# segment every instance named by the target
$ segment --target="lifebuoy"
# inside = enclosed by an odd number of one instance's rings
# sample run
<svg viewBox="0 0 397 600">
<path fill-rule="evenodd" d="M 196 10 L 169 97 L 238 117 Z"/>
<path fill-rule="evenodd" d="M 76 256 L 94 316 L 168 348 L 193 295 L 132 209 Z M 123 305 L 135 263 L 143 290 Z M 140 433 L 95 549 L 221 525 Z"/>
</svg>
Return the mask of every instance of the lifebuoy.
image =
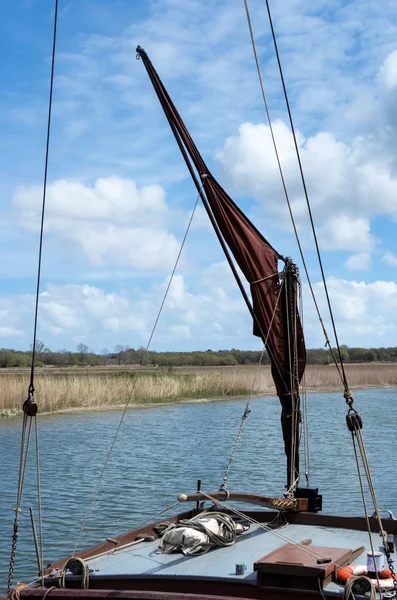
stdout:
<svg viewBox="0 0 397 600">
<path fill-rule="evenodd" d="M 368 577 L 368 573 L 366 565 L 351 565 L 342 568 L 338 570 L 337 575 L 337 579 L 341 582 L 345 584 L 352 576 L 357 576 L 362 575 Z M 384 571 L 379 572 L 379 586 L 378 583 L 378 579 L 374 578 L 369 578 L 371 582 L 375 585 L 377 589 L 380 588 L 381 590 L 390 589 L 394 589 L 394 582 L 391 571 L 387 569 L 382 570 Z"/>
</svg>

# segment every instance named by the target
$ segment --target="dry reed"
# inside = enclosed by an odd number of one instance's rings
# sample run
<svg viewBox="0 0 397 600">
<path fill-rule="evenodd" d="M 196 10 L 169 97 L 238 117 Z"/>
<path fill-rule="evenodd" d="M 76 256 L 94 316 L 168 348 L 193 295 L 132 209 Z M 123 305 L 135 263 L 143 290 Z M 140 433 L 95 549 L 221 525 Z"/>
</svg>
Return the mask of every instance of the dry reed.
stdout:
<svg viewBox="0 0 397 600">
<path fill-rule="evenodd" d="M 50 412 L 68 409 L 89 409 L 122 405 L 129 399 L 133 405 L 172 402 L 191 399 L 211 399 L 250 395 L 271 395 L 275 393 L 269 367 L 241 366 L 237 367 L 202 367 L 178 368 L 169 373 L 164 373 L 159 370 L 146 371 L 109 369 L 91 369 L 64 371 L 38 370 L 35 383 L 36 391 L 35 395 L 41 410 Z M 353 388 L 397 386 L 397 367 L 389 364 L 346 365 L 349 384 Z M 7 370 L 0 373 L 0 410 L 5 415 L 9 415 L 22 405 L 28 385 L 28 374 L 20 371 Z M 324 392 L 342 388 L 339 377 L 335 369 L 329 366 L 308 366 L 306 373 L 306 384 L 308 391 Z"/>
</svg>

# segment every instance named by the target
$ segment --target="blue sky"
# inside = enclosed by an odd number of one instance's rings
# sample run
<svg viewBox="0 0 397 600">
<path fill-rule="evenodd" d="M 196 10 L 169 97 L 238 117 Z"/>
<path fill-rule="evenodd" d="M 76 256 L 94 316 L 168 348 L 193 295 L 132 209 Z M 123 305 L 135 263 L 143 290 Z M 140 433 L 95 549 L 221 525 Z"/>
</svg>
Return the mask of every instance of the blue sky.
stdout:
<svg viewBox="0 0 397 600">
<path fill-rule="evenodd" d="M 278 251 L 301 262 L 290 226 L 252 55 L 243 0 L 134 0 L 60 0 L 53 118 L 38 337 L 53 349 L 74 348 L 82 341 L 97 351 L 117 345 L 145 346 L 196 197 L 195 192 L 142 64 L 134 58 L 137 43 L 146 49 L 212 171 Z M 397 7 L 394 2 L 285 0 L 274 4 L 273 15 L 310 196 L 341 341 L 349 345 L 386 346 L 397 344 L 396 144 L 397 54 Z M 0 279 L 0 347 L 28 348 L 31 344 L 41 185 L 43 174 L 52 31 L 53 3 L 48 0 L 15 0 L 4 8 L 0 28 L 2 76 L 1 112 Z M 251 336 L 251 323 L 203 210 L 199 207 L 152 348 L 160 350 L 259 348 L 261 342 Z M 249 1 L 271 115 L 289 192 L 313 282 L 327 322 L 324 301 L 263 1 Z M 322 335 L 304 282 L 307 346 L 323 346 Z"/>
</svg>

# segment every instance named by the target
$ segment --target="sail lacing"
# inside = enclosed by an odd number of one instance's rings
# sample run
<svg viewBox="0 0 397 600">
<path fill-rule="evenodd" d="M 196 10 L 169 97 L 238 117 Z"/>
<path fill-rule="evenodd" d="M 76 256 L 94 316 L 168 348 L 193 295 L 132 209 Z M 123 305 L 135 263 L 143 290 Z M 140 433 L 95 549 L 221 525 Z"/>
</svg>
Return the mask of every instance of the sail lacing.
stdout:
<svg viewBox="0 0 397 600">
<path fill-rule="evenodd" d="M 39 532 L 39 548 L 38 552 L 39 572 L 43 580 L 43 552 L 43 538 L 39 455 L 39 440 L 37 418 L 37 405 L 33 397 L 35 392 L 34 381 L 37 338 L 38 311 L 40 290 L 42 255 L 48 169 L 50 141 L 53 91 L 57 33 L 58 0 L 55 0 L 52 49 L 50 82 L 47 123 L 42 199 L 38 257 L 36 287 L 33 335 L 32 351 L 28 397 L 23 406 L 23 416 L 17 498 L 14 521 L 11 553 L 8 580 L 7 595 L 11 595 L 19 528 L 19 521 L 25 477 L 31 435 L 32 423 L 34 421 L 36 447 L 35 447 L 38 502 Z"/>
</svg>

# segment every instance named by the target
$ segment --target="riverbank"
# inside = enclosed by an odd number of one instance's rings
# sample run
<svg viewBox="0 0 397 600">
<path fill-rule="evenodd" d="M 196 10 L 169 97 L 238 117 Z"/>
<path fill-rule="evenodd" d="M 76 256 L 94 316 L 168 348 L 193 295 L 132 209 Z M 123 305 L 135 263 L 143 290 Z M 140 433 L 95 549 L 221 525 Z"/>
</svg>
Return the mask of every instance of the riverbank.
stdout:
<svg viewBox="0 0 397 600">
<path fill-rule="evenodd" d="M 275 396 L 275 391 L 269 367 L 242 366 L 236 367 L 196 367 L 176 368 L 171 370 L 157 369 L 118 368 L 60 369 L 37 369 L 35 380 L 35 395 L 41 411 L 51 413 L 68 411 L 105 410 L 122 407 L 129 400 L 131 406 L 148 406 L 181 402 L 205 402 L 234 397 L 261 396 Z M 349 384 L 352 389 L 374 387 L 378 388 L 397 386 L 397 370 L 394 364 L 386 364 L 345 365 Z M 29 380 L 27 370 L 10 370 L 0 371 L 0 416 L 12 416 L 18 413 L 25 398 Z M 311 365 L 306 368 L 305 383 L 308 392 L 328 392 L 341 390 L 342 386 L 335 368 L 328 366 L 315 366 Z"/>
</svg>

